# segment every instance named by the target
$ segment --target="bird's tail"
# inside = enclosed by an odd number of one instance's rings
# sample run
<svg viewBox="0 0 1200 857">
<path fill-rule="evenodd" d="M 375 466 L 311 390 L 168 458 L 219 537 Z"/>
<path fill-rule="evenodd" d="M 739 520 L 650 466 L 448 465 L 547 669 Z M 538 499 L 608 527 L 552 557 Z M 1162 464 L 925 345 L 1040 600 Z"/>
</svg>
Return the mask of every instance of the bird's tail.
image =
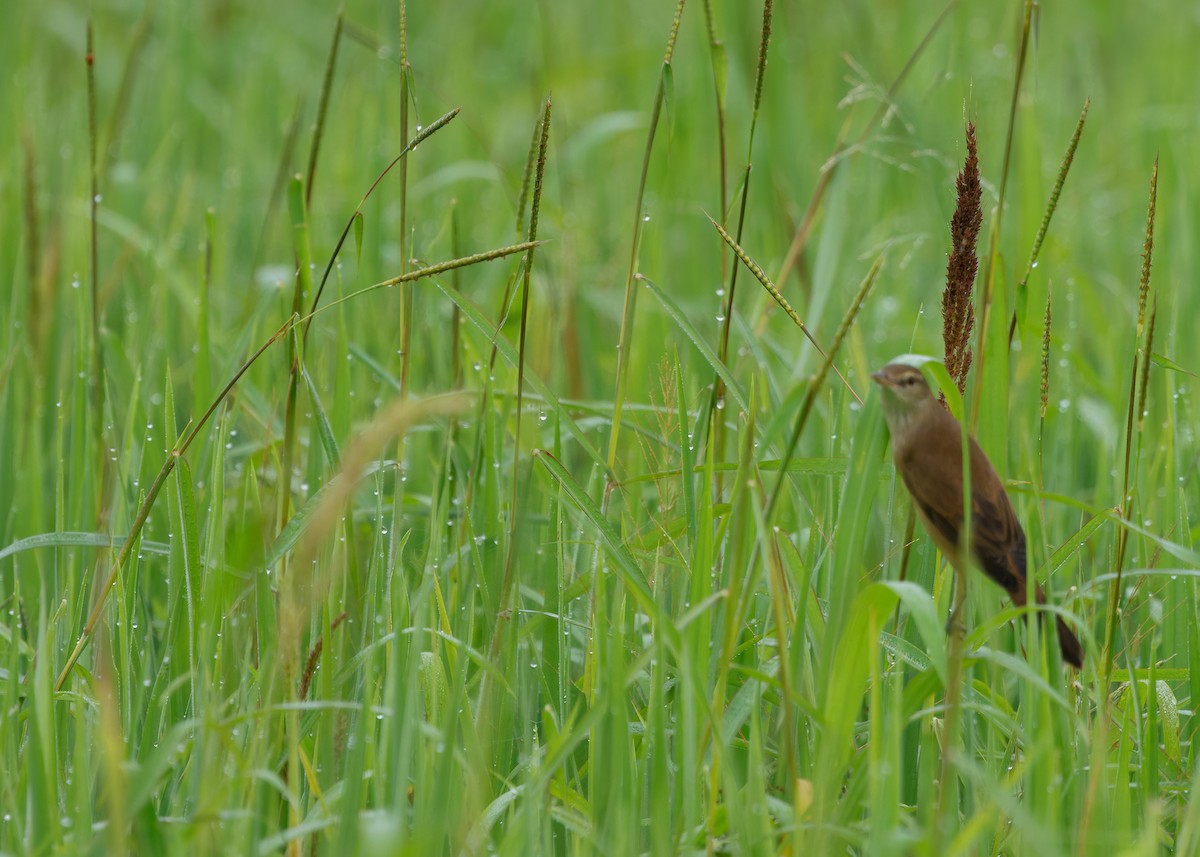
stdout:
<svg viewBox="0 0 1200 857">
<path fill-rule="evenodd" d="M 1083 652 L 1081 643 L 1061 617 L 1056 616 L 1056 628 L 1063 660 L 1077 669 L 1082 669 L 1083 663 Z M 1026 594 L 1023 584 L 1010 594 L 1014 603 L 1018 606 L 1024 606 L 1026 602 Z M 1036 590 L 1037 604 L 1047 604 L 1045 593 L 1041 586 L 1037 585 Z"/>
</svg>

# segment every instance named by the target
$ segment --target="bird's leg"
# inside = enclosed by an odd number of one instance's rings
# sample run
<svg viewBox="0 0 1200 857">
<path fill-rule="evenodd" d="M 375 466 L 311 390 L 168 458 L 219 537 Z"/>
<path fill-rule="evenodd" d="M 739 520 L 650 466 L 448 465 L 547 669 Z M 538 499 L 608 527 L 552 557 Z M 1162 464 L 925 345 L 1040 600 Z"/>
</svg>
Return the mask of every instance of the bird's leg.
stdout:
<svg viewBox="0 0 1200 857">
<path fill-rule="evenodd" d="M 955 566 L 955 578 L 954 601 L 946 622 L 945 630 L 948 635 L 952 635 L 961 640 L 965 638 L 965 622 L 962 615 L 966 599 L 966 576 L 962 570 Z"/>
</svg>

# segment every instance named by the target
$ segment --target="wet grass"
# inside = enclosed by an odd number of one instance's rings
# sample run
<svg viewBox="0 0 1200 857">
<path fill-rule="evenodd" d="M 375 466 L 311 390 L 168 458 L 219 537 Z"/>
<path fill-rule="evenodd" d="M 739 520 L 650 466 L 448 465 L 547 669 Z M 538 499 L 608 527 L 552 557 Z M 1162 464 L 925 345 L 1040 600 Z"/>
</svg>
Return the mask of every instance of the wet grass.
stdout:
<svg viewBox="0 0 1200 857">
<path fill-rule="evenodd" d="M 1025 4 L 814 8 L 795 4 L 485 4 L 474 10 L 166 3 L 151 11 L 119 1 L 93 10 L 19 3 L 0 11 L 8 174 L 0 182 L 0 259 L 9 275 L 0 365 L 0 851 L 16 853 L 440 853 L 1189 854 L 1200 848 L 1200 800 L 1192 796 L 1200 671 L 1197 386 L 1190 160 L 1200 125 L 1185 79 L 1192 46 L 1165 6 L 1139 12 Z M 971 367 L 959 406 L 1007 484 L 1029 538 L 1029 564 L 1085 643 L 1085 669 L 1075 674 L 980 574 L 969 578 L 961 649 L 945 633 L 955 577 L 912 521 L 868 373 L 902 352 L 942 354 L 940 303 L 967 120 L 976 126 L 983 213 Z"/>
</svg>

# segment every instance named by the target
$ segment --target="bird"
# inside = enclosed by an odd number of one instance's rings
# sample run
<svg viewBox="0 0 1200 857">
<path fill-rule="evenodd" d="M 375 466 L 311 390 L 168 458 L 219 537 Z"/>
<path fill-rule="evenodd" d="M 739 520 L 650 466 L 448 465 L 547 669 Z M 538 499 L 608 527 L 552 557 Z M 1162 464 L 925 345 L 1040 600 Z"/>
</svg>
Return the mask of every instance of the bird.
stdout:
<svg viewBox="0 0 1200 857">
<path fill-rule="evenodd" d="M 941 552 L 958 571 L 965 573 L 967 564 L 972 560 L 987 576 L 1005 590 L 1018 608 L 1027 605 L 1027 567 L 1025 534 L 996 471 L 974 438 L 968 437 L 971 496 L 969 558 L 963 558 L 959 540 L 964 515 L 963 490 L 962 433 L 960 423 L 939 403 L 920 369 L 906 363 L 892 362 L 870 376 L 881 387 L 883 412 L 891 435 L 894 463 L 912 499 L 920 521 Z M 1057 634 L 1063 659 L 1077 669 L 1083 669 L 1082 644 L 1061 617 L 1057 617 Z M 1046 604 L 1045 590 L 1035 583 L 1036 603 Z"/>
</svg>

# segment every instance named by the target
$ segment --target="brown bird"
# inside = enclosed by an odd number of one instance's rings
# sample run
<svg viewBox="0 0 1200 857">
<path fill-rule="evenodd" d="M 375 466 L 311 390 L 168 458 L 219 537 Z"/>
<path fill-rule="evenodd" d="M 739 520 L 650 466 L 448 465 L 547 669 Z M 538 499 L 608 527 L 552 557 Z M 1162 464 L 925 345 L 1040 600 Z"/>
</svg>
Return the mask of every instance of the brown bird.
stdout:
<svg viewBox="0 0 1200 857">
<path fill-rule="evenodd" d="M 964 518 L 961 425 L 935 398 L 920 369 L 903 363 L 891 363 L 871 376 L 882 388 L 882 405 L 892 439 L 894 462 L 913 500 L 922 523 L 938 547 L 956 569 L 966 571 L 959 548 L 959 534 Z M 1007 592 L 1016 606 L 1027 604 L 1025 535 L 997 473 L 974 438 L 969 438 L 971 505 L 970 554 L 979 567 Z M 1057 617 L 1057 633 L 1064 661 L 1082 669 L 1083 656 L 1081 643 L 1061 618 Z M 1037 604 L 1046 604 L 1043 587 L 1036 585 Z"/>
</svg>

